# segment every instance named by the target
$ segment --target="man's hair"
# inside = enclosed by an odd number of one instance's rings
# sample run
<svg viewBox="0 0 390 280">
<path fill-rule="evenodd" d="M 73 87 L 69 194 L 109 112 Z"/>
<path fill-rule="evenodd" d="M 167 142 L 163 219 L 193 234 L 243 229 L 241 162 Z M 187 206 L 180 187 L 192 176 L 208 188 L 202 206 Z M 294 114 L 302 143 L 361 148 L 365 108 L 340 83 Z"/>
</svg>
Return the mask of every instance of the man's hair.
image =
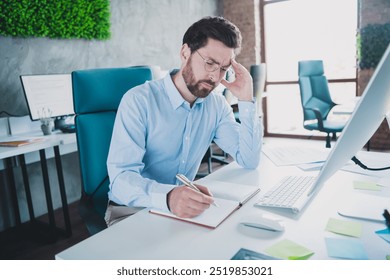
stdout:
<svg viewBox="0 0 390 280">
<path fill-rule="evenodd" d="M 183 44 L 187 44 L 191 50 L 192 53 L 200 48 L 204 47 L 207 43 L 208 39 L 211 38 L 221 42 L 226 46 L 230 48 L 233 48 L 236 55 L 240 53 L 241 47 L 241 42 L 242 40 L 241 33 L 237 26 L 223 17 L 216 16 L 214 17 L 209 16 L 205 17 L 191 25 L 186 32 L 183 37 Z"/>
</svg>

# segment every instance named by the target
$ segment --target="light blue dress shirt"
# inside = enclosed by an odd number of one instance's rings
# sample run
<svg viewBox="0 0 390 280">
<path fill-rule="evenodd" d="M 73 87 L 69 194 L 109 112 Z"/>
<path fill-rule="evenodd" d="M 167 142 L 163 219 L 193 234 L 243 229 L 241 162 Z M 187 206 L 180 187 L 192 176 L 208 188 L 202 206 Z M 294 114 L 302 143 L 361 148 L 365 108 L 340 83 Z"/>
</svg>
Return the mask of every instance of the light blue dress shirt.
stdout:
<svg viewBox="0 0 390 280">
<path fill-rule="evenodd" d="M 177 186 L 182 184 L 174 177 L 179 173 L 186 175 L 190 180 L 194 179 L 202 160 L 209 146 L 213 140 L 222 149 L 233 157 L 237 163 L 245 168 L 256 168 L 259 162 L 263 131 L 262 123 L 256 113 L 256 107 L 254 102 L 238 102 L 240 124 L 235 121 L 231 106 L 221 94 L 213 92 L 206 98 L 198 98 L 192 106 L 183 99 L 172 80 L 172 72 L 162 79 L 151 81 L 131 89 L 124 95 L 119 106 L 114 126 L 107 163 L 110 183 L 109 199 L 117 203 L 133 207 L 153 207 L 167 210 L 166 197 L 167 193 Z"/>
</svg>

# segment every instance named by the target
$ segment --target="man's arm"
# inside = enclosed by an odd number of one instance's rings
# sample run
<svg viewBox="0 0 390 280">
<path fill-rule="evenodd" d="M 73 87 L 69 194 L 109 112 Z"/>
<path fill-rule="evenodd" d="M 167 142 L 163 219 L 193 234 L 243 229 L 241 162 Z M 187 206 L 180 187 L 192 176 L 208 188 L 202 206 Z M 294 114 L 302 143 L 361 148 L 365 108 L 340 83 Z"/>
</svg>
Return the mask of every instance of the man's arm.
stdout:
<svg viewBox="0 0 390 280">
<path fill-rule="evenodd" d="M 253 82 L 249 72 L 240 64 L 232 59 L 232 66 L 235 72 L 236 79 L 230 83 L 223 79 L 221 83 L 227 87 L 238 100 L 239 117 L 241 124 L 237 124 L 234 119 L 231 108 L 225 109 L 223 117 L 217 129 L 214 141 L 226 152 L 230 154 L 236 160 L 238 164 L 246 168 L 256 168 L 259 162 L 262 143 L 263 131 L 263 126 L 261 118 L 258 115 L 255 101 L 253 97 Z"/>
<path fill-rule="evenodd" d="M 116 117 L 107 162 L 108 173 L 110 178 L 110 187 L 109 198 L 115 202 L 128 206 L 141 207 L 154 207 L 162 209 L 167 209 L 166 198 L 167 193 L 173 189 L 176 185 L 161 184 L 154 180 L 145 178 L 141 175 L 144 168 L 143 158 L 145 153 L 145 149 L 146 119 L 146 115 L 143 111 L 144 105 L 139 103 L 140 101 L 135 98 L 134 93 L 131 91 L 124 96 L 121 102 Z"/>
</svg>

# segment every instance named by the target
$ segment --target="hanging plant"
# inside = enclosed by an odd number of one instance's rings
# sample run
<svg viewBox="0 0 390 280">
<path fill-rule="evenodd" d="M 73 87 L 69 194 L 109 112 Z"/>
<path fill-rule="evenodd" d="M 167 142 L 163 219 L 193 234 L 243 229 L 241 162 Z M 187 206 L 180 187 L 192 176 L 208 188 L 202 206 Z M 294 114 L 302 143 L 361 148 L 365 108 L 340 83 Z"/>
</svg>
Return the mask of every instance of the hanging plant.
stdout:
<svg viewBox="0 0 390 280">
<path fill-rule="evenodd" d="M 0 3 L 0 35 L 6 36 L 27 37 L 71 38 L 97 39 L 104 40 L 110 38 L 110 5 L 109 0 L 63 0 L 59 1 L 41 0 L 2 0 Z"/>
<path fill-rule="evenodd" d="M 360 69 L 364 69 L 375 68 L 379 62 L 383 54 L 387 48 L 390 42 L 390 22 L 385 24 L 372 24 L 368 25 L 361 29 L 359 34 L 357 43 L 358 45 L 358 55 L 359 65 Z"/>
</svg>

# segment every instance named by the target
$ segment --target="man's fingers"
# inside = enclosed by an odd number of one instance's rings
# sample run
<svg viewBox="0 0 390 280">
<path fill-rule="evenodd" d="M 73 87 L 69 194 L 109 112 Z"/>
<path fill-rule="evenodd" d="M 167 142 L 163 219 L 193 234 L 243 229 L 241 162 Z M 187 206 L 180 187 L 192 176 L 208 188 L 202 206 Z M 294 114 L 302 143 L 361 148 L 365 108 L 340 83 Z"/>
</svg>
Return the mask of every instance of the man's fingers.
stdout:
<svg viewBox="0 0 390 280">
<path fill-rule="evenodd" d="M 209 189 L 207 187 L 200 185 L 196 185 L 200 191 L 204 194 L 208 196 L 212 196 L 211 197 L 213 196 Z"/>
<path fill-rule="evenodd" d="M 200 214 L 210 207 L 210 204 L 214 201 L 210 196 L 192 189 L 185 186 L 180 186 L 182 187 L 177 187 L 170 192 L 169 197 L 169 201 L 168 201 L 171 212 L 180 217 L 186 218 L 190 217 L 194 217 Z M 206 192 L 207 188 L 200 186 L 202 190 Z"/>
<path fill-rule="evenodd" d="M 222 79 L 220 83 L 224 86 L 228 88 L 230 84 L 231 83 L 226 80 L 227 79 Z"/>
</svg>

